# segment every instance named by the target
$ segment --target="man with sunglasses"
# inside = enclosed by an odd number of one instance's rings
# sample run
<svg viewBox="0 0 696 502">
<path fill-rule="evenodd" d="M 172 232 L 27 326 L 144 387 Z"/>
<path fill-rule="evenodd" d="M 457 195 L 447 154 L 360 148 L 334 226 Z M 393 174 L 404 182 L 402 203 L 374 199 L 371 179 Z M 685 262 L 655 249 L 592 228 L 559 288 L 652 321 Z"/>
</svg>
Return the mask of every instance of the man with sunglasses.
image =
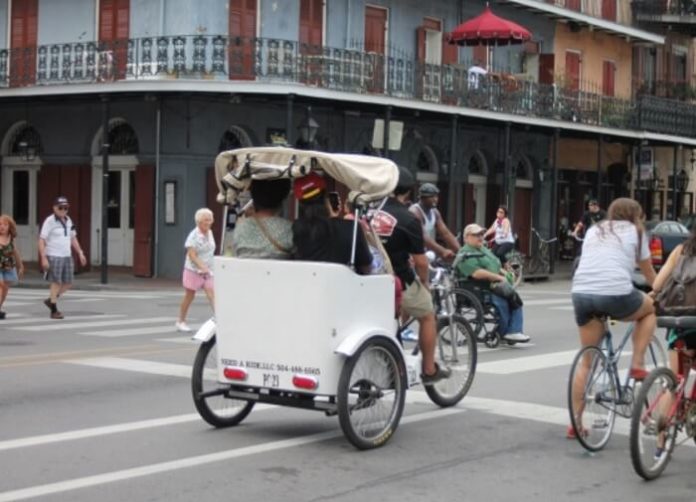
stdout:
<svg viewBox="0 0 696 502">
<path fill-rule="evenodd" d="M 82 266 L 86 265 L 86 258 L 78 241 L 75 227 L 71 219 L 68 215 L 69 205 L 68 198 L 59 195 L 53 202 L 53 214 L 47 217 L 42 226 L 38 244 L 41 261 L 41 265 L 46 277 L 50 284 L 49 297 L 43 302 L 51 310 L 50 319 L 64 319 L 63 314 L 57 309 L 57 299 L 67 291 L 72 285 L 74 274 L 74 266 L 71 249 L 76 251 Z"/>
</svg>

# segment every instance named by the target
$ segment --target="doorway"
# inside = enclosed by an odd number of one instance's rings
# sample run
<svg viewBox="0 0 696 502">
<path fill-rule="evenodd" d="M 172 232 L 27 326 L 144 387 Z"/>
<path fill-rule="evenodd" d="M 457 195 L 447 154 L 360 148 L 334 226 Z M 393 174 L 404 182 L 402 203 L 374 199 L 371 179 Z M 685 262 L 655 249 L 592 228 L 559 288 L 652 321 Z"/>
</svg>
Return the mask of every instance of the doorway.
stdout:
<svg viewBox="0 0 696 502">
<path fill-rule="evenodd" d="M 109 170 L 109 182 L 107 204 L 108 234 L 108 265 L 133 266 L 133 246 L 135 210 L 135 167 L 128 167 Z"/>
<path fill-rule="evenodd" d="M 15 161 L 25 165 L 13 165 L 14 158 L 5 158 L 2 169 L 2 213 L 11 215 L 17 224 L 17 246 L 25 261 L 35 261 L 38 254 L 37 244 L 39 231 L 37 209 L 37 174 L 41 165 L 28 165 L 18 160 Z"/>
</svg>

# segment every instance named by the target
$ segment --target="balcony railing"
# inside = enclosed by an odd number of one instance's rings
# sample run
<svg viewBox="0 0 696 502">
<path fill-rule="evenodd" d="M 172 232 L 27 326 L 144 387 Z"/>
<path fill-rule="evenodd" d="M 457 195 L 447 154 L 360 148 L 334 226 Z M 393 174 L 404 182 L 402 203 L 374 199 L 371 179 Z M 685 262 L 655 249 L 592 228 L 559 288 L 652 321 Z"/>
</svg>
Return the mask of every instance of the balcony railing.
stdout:
<svg viewBox="0 0 696 502">
<path fill-rule="evenodd" d="M 683 101 L 696 101 L 696 88 L 692 83 L 687 81 L 677 82 L 655 81 L 634 81 L 634 95 L 640 95 L 644 94 L 659 97 Z"/>
<path fill-rule="evenodd" d="M 691 137 L 696 136 L 696 106 L 639 95 L 634 100 L 603 96 L 599 89 L 579 82 L 546 85 L 501 70 L 470 79 L 469 64 L 439 65 L 421 63 L 410 59 L 348 49 L 309 46 L 295 42 L 275 39 L 198 35 L 138 38 L 108 44 L 92 42 L 46 45 L 30 49 L 0 50 L 0 86 L 5 88 L 67 84 L 99 84 L 108 82 L 181 79 L 190 80 L 246 80 L 283 84 L 291 83 L 357 94 L 381 95 L 505 113 L 625 129 L 645 130 Z"/>
<path fill-rule="evenodd" d="M 547 4 L 562 8 L 596 18 L 625 25 L 631 25 L 631 15 L 628 3 L 614 0 L 607 1 L 601 0 L 533 0 L 541 4 Z"/>
<path fill-rule="evenodd" d="M 672 16 L 696 16 L 696 0 L 633 0 L 632 5 L 634 15 L 638 16 L 642 15 L 647 16 L 658 17 L 667 15 Z"/>
</svg>

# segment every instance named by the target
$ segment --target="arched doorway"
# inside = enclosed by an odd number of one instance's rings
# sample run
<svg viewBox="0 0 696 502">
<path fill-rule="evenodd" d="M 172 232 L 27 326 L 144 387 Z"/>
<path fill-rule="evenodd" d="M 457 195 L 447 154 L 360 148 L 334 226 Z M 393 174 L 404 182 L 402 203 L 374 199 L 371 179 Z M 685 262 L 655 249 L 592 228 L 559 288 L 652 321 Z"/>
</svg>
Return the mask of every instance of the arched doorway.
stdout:
<svg viewBox="0 0 696 502">
<path fill-rule="evenodd" d="M 4 136 L 0 150 L 2 157 L 2 213 L 11 215 L 16 222 L 18 234 L 17 245 L 26 261 L 32 261 L 36 259 L 38 251 L 39 219 L 37 193 L 37 185 L 38 173 L 43 163 L 40 156 L 42 152 L 42 142 L 37 130 L 29 123 L 25 121 L 14 123 Z"/>
<path fill-rule="evenodd" d="M 109 123 L 108 135 L 109 155 L 109 177 L 106 206 L 108 225 L 108 265 L 132 267 L 134 263 L 134 238 L 136 222 L 142 218 L 141 223 L 152 225 L 152 218 L 147 211 L 136 211 L 136 186 L 141 185 L 136 180 L 136 171 L 138 164 L 139 142 L 134 130 L 123 118 L 114 118 Z M 91 262 L 97 264 L 101 262 L 103 200 L 102 199 L 102 130 L 101 127 L 94 137 L 91 149 L 93 174 L 92 181 L 92 233 Z"/>
<path fill-rule="evenodd" d="M 487 208 L 490 198 L 488 182 L 489 170 L 489 166 L 486 158 L 481 150 L 477 150 L 471 157 L 468 164 L 468 182 L 465 189 L 465 221 L 461 224 L 464 225 L 474 222 L 485 227 L 487 226 Z"/>
</svg>

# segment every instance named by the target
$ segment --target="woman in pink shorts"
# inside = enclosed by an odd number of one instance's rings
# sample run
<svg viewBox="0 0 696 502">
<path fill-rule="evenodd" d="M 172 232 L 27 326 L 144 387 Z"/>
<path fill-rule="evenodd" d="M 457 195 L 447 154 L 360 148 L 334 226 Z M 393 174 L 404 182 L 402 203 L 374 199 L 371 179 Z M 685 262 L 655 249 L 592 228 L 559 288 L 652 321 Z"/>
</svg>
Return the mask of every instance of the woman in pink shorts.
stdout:
<svg viewBox="0 0 696 502">
<path fill-rule="evenodd" d="M 211 227 L 214 220 L 212 211 L 207 208 L 202 208 L 195 212 L 196 226 L 188 236 L 185 243 L 186 255 L 182 281 L 185 290 L 185 294 L 180 306 L 179 318 L 175 325 L 178 331 L 187 332 L 192 331 L 186 322 L 187 313 L 197 291 L 203 289 L 213 309 L 214 309 L 213 269 L 213 259 L 216 246 Z"/>
</svg>

